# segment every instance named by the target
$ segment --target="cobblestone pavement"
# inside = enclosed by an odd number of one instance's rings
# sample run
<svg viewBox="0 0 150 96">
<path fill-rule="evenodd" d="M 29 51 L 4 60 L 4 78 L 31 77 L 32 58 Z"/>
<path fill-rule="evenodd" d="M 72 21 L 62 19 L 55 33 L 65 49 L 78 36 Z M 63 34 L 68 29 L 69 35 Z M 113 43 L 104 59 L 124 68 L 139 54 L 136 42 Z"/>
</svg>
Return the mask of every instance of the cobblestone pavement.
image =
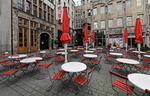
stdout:
<svg viewBox="0 0 150 96">
<path fill-rule="evenodd" d="M 50 89 L 52 90 L 48 92 L 45 90 L 49 87 L 50 83 L 49 79 L 47 75 L 42 77 L 41 76 L 40 74 L 45 72 L 44 70 L 32 72 L 24 73 L 26 74 L 18 73 L 19 77 L 18 76 L 17 80 L 9 82 L 7 81 L 1 81 L 0 88 L 0 96 L 116 96 L 113 94 L 115 94 L 113 90 L 112 90 L 110 78 L 109 71 L 111 67 L 111 64 L 106 64 L 106 61 L 105 63 L 104 58 L 102 58 L 101 63 L 102 67 L 100 71 L 95 70 L 92 76 L 92 78 L 89 84 L 89 86 L 82 88 L 82 89 L 77 95 L 74 88 L 66 87 L 64 87 L 62 83 L 58 81 L 55 85 L 53 89 Z M 60 65 L 62 64 L 53 64 L 49 69 L 51 76 L 56 70 L 60 69 Z M 73 57 L 76 58 L 68 61 L 79 61 L 79 57 Z M 46 62 L 53 62 L 52 59 L 48 61 L 46 61 Z M 45 62 L 44 60 L 44 62 L 41 63 L 45 63 Z"/>
</svg>

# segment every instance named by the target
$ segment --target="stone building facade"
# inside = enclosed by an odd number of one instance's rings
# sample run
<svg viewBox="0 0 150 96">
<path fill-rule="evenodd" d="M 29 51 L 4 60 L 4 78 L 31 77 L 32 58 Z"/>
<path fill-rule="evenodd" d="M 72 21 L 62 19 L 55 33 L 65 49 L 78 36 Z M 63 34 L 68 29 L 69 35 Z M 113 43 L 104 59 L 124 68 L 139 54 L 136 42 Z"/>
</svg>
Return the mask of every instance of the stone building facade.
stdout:
<svg viewBox="0 0 150 96">
<path fill-rule="evenodd" d="M 134 29 L 136 18 L 140 18 L 142 22 L 143 30 L 144 44 L 142 45 L 148 45 L 146 46 L 150 47 L 149 36 L 149 31 L 148 33 L 149 26 L 149 22 L 148 24 L 149 18 L 149 17 L 146 6 L 150 7 L 149 6 L 148 0 L 98 0 L 100 1 L 91 2 L 92 16 L 92 29 L 95 30 L 96 34 L 97 45 L 101 45 L 103 46 L 109 44 L 107 43 L 111 43 L 113 44 L 114 42 L 119 44 L 122 48 L 124 46 L 123 39 L 123 30 L 126 26 L 128 28 L 129 34 L 129 46 L 134 47 L 136 46 L 135 42 Z M 86 0 L 82 0 L 84 1 Z"/>
<path fill-rule="evenodd" d="M 52 48 L 55 35 L 54 37 L 55 23 L 54 25 L 55 19 L 55 2 L 47 0 L 12 0 L 12 3 L 11 0 L 2 0 L 2 5 L 3 7 L 7 5 L 7 8 L 3 8 L 1 9 L 5 11 L 8 10 L 8 16 L 10 16 L 11 16 L 11 3 L 12 5 L 12 23 L 11 23 L 11 19 L 8 19 L 4 16 L 7 16 L 6 13 L 7 12 L 0 14 L 3 16 L 4 20 L 6 20 L 9 22 L 9 25 L 3 25 L 8 28 L 4 29 L 3 27 L 1 30 L 5 30 L 0 34 L 6 34 L 5 32 L 9 33 L 6 36 L 10 37 L 7 39 L 9 40 L 2 42 L 7 44 L 7 42 L 9 42 L 8 46 L 10 46 L 10 38 L 13 37 L 13 51 L 19 53 L 34 52 L 38 50 L 42 50 Z M 12 34 L 13 34 L 12 36 L 10 35 L 11 31 L 10 24 L 12 24 L 13 28 Z M 8 51 L 10 50 L 8 49 L 7 49 Z M 0 25 L 2 25 L 1 23 Z M 4 46 L 6 46 L 5 44 Z M 10 31 L 7 31 L 8 30 Z"/>
</svg>

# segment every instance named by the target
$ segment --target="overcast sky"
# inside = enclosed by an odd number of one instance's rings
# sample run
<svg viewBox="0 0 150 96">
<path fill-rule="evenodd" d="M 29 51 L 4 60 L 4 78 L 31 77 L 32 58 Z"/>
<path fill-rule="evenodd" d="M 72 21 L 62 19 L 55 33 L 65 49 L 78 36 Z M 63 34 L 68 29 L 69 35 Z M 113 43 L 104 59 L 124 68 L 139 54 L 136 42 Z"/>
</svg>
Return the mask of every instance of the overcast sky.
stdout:
<svg viewBox="0 0 150 96">
<path fill-rule="evenodd" d="M 79 2 L 82 0 L 74 0 L 77 5 L 81 3 Z"/>
</svg>

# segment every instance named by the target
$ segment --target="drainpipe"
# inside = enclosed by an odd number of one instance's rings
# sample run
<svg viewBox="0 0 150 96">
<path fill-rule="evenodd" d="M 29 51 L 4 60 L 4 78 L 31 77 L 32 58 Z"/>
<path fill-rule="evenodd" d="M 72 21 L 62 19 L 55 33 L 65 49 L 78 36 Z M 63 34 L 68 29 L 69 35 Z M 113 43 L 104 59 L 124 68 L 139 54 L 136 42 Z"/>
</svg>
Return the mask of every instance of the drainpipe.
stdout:
<svg viewBox="0 0 150 96">
<path fill-rule="evenodd" d="M 11 55 L 13 55 L 13 49 L 14 51 L 13 46 L 13 0 L 11 0 Z"/>
</svg>

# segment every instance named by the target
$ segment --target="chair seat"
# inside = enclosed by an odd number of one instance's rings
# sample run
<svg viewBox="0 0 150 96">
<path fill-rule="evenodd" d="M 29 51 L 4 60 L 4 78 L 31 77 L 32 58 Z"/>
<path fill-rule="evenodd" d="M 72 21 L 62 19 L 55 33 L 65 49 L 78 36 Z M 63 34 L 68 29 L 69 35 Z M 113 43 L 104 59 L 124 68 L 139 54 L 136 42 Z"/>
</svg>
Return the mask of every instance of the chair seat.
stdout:
<svg viewBox="0 0 150 96">
<path fill-rule="evenodd" d="M 84 86 L 86 84 L 87 80 L 87 78 L 83 75 L 77 75 L 79 76 L 75 77 L 74 82 L 80 85 L 80 86 Z"/>
<path fill-rule="evenodd" d="M 16 69 L 12 69 L 10 70 L 2 73 L 5 75 L 11 75 L 17 72 L 17 70 Z"/>
<path fill-rule="evenodd" d="M 100 64 L 100 61 L 96 60 L 95 60 L 91 62 L 93 63 L 92 64 L 96 65 Z"/>
<path fill-rule="evenodd" d="M 113 65 L 112 68 L 117 69 L 124 69 L 124 66 L 118 65 Z"/>
<path fill-rule="evenodd" d="M 62 70 L 60 71 L 55 74 L 54 75 L 52 78 L 52 80 L 62 80 L 65 73 L 66 72 Z"/>
<path fill-rule="evenodd" d="M 52 63 L 48 64 L 42 64 L 38 65 L 38 68 L 45 68 L 46 69 L 52 65 Z"/>
<path fill-rule="evenodd" d="M 115 80 L 112 84 L 113 87 L 117 87 L 118 88 L 122 91 L 127 94 L 132 94 L 134 87 L 120 80 Z"/>
</svg>

